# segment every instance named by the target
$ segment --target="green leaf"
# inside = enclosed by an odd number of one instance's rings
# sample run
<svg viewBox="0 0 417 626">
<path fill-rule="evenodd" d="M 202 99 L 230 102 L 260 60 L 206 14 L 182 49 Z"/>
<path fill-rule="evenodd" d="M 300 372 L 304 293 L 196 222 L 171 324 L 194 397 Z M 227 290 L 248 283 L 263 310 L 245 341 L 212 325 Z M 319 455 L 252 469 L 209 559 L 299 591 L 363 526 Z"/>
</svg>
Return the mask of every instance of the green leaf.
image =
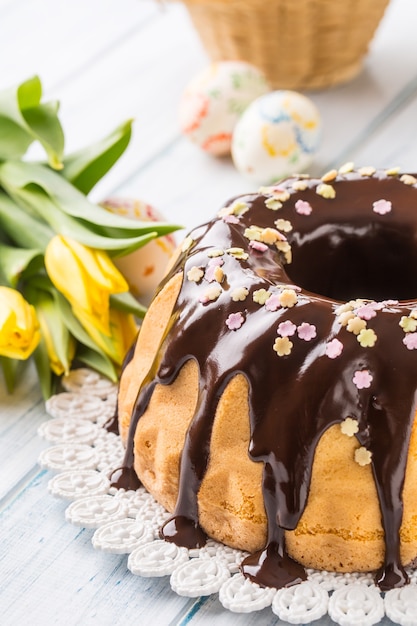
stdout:
<svg viewBox="0 0 417 626">
<path fill-rule="evenodd" d="M 31 203 L 29 198 L 23 197 L 23 192 L 38 188 L 42 189 L 45 195 L 49 197 L 57 207 L 68 216 L 82 220 L 93 229 L 97 228 L 101 229 L 106 228 L 118 229 L 117 233 L 121 238 L 131 236 L 135 237 L 144 235 L 151 232 L 155 232 L 159 235 L 174 231 L 179 228 L 179 226 L 155 222 L 142 222 L 115 214 L 98 205 L 92 203 L 80 192 L 59 174 L 40 164 L 30 163 L 19 161 L 9 161 L 0 164 L 0 183 L 9 194 L 16 199 Z"/>
<path fill-rule="evenodd" d="M 18 366 L 19 365 L 17 360 L 8 358 L 6 357 L 0 356 L 0 368 L 2 369 L 6 386 L 8 393 L 13 393 L 17 376 Z"/>
<path fill-rule="evenodd" d="M 4 193 L 0 191 L 0 227 L 5 231 L 15 244 L 24 248 L 41 248 L 43 251 L 54 233 L 45 223 L 34 217 L 19 206 Z"/>
<path fill-rule="evenodd" d="M 0 159 L 17 159 L 23 156 L 33 141 L 39 141 L 45 150 L 51 167 L 58 168 L 62 167 L 61 161 L 64 147 L 62 127 L 57 116 L 58 104 L 54 102 L 45 104 L 41 103 L 42 91 L 42 86 L 39 78 L 35 76 L 17 86 L 0 91 L 0 135 L 3 139 L 0 143 Z"/>
<path fill-rule="evenodd" d="M 45 342 L 41 335 L 41 340 L 33 354 L 35 364 L 40 384 L 43 397 L 46 400 L 53 394 L 53 383 L 54 375 L 50 368 L 49 358 Z"/>
<path fill-rule="evenodd" d="M 2 273 L 11 287 L 16 287 L 22 275 L 34 261 L 40 261 L 40 267 L 43 263 L 43 256 L 40 250 L 18 248 L 2 244 L 0 244 L 0 264 Z"/>
<path fill-rule="evenodd" d="M 127 313 L 131 313 L 139 318 L 143 318 L 145 314 L 147 309 L 136 300 L 133 295 L 129 292 L 125 292 L 120 294 L 112 294 L 110 297 L 110 305 L 112 308 L 120 310 Z"/>
<path fill-rule="evenodd" d="M 61 174 L 83 193 L 88 194 L 95 185 L 111 168 L 123 153 L 128 145 L 131 137 L 132 123 L 133 120 L 129 120 L 117 128 L 109 135 L 100 141 L 77 152 L 64 158 L 64 168 Z"/>
<path fill-rule="evenodd" d="M 113 382 L 117 382 L 118 376 L 114 366 L 108 358 L 97 352 L 83 345 L 79 345 L 76 355 L 77 359 L 89 367 L 90 367 L 107 377 Z"/>
</svg>

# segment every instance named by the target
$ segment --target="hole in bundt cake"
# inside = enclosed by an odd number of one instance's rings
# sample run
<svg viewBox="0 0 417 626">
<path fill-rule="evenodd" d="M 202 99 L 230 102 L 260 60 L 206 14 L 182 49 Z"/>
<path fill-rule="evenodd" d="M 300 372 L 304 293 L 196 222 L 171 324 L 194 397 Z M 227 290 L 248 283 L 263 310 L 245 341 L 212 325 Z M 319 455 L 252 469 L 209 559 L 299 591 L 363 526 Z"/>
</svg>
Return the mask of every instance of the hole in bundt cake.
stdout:
<svg viewBox="0 0 417 626">
<path fill-rule="evenodd" d="M 291 264 L 286 266 L 286 272 L 295 283 L 307 290 L 336 300 L 345 301 L 356 298 L 380 300 L 389 299 L 406 300 L 415 298 L 417 293 L 417 283 L 413 270 L 417 265 L 417 247 L 411 230 L 400 229 L 393 226 L 372 222 L 360 225 L 348 224 L 325 224 L 305 234 L 298 233 L 292 245 L 293 259 Z"/>
</svg>

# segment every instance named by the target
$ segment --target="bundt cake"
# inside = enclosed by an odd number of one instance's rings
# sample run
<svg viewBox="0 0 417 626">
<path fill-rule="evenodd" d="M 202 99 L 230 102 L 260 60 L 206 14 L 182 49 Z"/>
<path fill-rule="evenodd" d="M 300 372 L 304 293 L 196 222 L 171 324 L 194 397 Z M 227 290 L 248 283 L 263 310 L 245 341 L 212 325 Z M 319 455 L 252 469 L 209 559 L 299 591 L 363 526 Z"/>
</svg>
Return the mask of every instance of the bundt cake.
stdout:
<svg viewBox="0 0 417 626">
<path fill-rule="evenodd" d="M 161 530 L 163 538 L 188 547 L 203 545 L 207 536 L 251 553 L 242 563 L 243 574 L 262 585 L 280 587 L 305 579 L 305 567 L 347 572 L 376 570 L 375 579 L 383 590 L 407 583 L 404 567 L 417 557 L 417 431 L 414 420 L 417 395 L 417 227 L 417 178 L 394 170 L 355 169 L 349 164 L 318 179 L 297 176 L 228 202 L 211 221 L 193 230 L 185 239 L 145 318 L 136 345 L 126 360 L 119 391 L 118 410 L 120 433 L 127 446 L 124 466 L 112 474 L 113 485 L 135 489 L 138 479 L 173 515 Z"/>
</svg>

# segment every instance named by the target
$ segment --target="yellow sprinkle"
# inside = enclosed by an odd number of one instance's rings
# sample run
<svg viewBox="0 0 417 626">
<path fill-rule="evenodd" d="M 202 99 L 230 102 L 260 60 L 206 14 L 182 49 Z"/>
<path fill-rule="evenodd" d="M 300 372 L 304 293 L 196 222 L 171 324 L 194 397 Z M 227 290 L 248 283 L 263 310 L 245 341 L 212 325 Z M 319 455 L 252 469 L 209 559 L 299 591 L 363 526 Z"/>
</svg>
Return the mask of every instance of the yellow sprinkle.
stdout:
<svg viewBox="0 0 417 626">
<path fill-rule="evenodd" d="M 415 332 L 417 328 L 417 320 L 415 317 L 407 316 L 402 316 L 400 321 L 399 324 L 403 329 L 405 333 L 411 332 Z"/>
<path fill-rule="evenodd" d="M 359 430 L 359 428 L 358 421 L 352 418 L 348 417 L 340 424 L 341 432 L 346 435 L 350 437 L 354 436 Z"/>
<path fill-rule="evenodd" d="M 348 321 L 347 326 L 347 330 L 357 335 L 364 329 L 366 328 L 366 324 L 365 320 L 362 319 L 356 316 L 354 317 Z"/>
<path fill-rule="evenodd" d="M 361 330 L 357 336 L 358 341 L 362 347 L 373 347 L 375 344 L 377 340 L 377 336 L 374 330 L 365 328 Z"/>
<path fill-rule="evenodd" d="M 273 244 L 277 241 L 282 239 L 282 238 L 276 229 L 274 229 L 269 227 L 263 229 L 260 235 L 260 241 L 268 245 L 272 245 Z"/>
<path fill-rule="evenodd" d="M 339 306 L 335 311 L 336 315 L 340 315 L 345 312 L 352 311 L 352 306 L 348 302 Z"/>
<path fill-rule="evenodd" d="M 282 356 L 286 356 L 290 354 L 293 346 L 293 344 L 288 337 L 278 337 L 275 341 L 273 346 L 273 350 L 276 351 L 277 355 L 281 357 Z"/>
<path fill-rule="evenodd" d="M 271 197 L 266 199 L 265 204 L 266 207 L 272 210 L 279 210 L 283 206 L 281 201 L 280 201 L 273 197 Z"/>
<path fill-rule="evenodd" d="M 208 300 L 213 301 L 217 300 L 220 295 L 222 290 L 221 290 L 220 286 L 216 285 L 212 285 L 214 286 L 208 288 L 204 295 Z"/>
<path fill-rule="evenodd" d="M 336 179 L 338 172 L 336 169 L 332 169 L 324 174 L 321 178 L 322 181 L 326 183 L 326 182 L 330 182 Z"/>
<path fill-rule="evenodd" d="M 289 220 L 282 219 L 278 219 L 274 222 L 276 227 L 279 231 L 285 232 L 289 232 L 294 228 Z"/>
<path fill-rule="evenodd" d="M 296 191 L 303 191 L 307 189 L 308 187 L 309 186 L 307 181 L 305 180 L 297 180 L 292 183 L 292 188 Z"/>
<path fill-rule="evenodd" d="M 214 271 L 214 277 L 216 281 L 216 282 L 221 283 L 224 279 L 225 275 L 223 269 L 219 266 L 217 266 Z"/>
<path fill-rule="evenodd" d="M 263 229 L 259 227 L 255 226 L 249 226 L 251 227 L 245 229 L 244 233 L 244 237 L 245 237 L 250 240 L 261 241 L 260 237 Z"/>
<path fill-rule="evenodd" d="M 400 167 L 393 167 L 386 170 L 385 169 L 385 174 L 388 176 L 397 176 L 400 171 Z"/>
<path fill-rule="evenodd" d="M 187 236 L 184 240 L 181 247 L 182 252 L 185 252 L 189 250 L 192 245 L 194 241 L 191 237 L 192 236 Z"/>
<path fill-rule="evenodd" d="M 352 162 L 347 162 L 339 168 L 339 173 L 342 174 L 346 174 L 352 172 L 354 169 L 354 163 Z"/>
<path fill-rule="evenodd" d="M 214 250 L 210 250 L 207 254 L 208 257 L 213 258 L 217 257 L 222 256 L 224 255 L 224 251 L 221 249 L 212 249 Z"/>
<path fill-rule="evenodd" d="M 347 310 L 343 312 L 338 316 L 338 323 L 342 326 L 346 326 L 350 320 L 354 319 L 355 317 L 354 313 L 350 310 Z"/>
<path fill-rule="evenodd" d="M 228 249 L 227 248 L 226 252 L 237 259 L 241 260 L 245 260 L 248 259 L 249 255 L 241 248 L 237 247 L 233 247 Z"/>
<path fill-rule="evenodd" d="M 196 266 L 193 266 L 187 273 L 187 277 L 189 281 L 195 282 L 199 282 L 202 278 L 204 275 L 204 271 L 200 268 Z"/>
<path fill-rule="evenodd" d="M 336 193 L 334 188 L 330 185 L 323 183 L 318 185 L 316 189 L 316 193 L 321 196 L 327 199 L 333 199 L 336 197 Z"/>
<path fill-rule="evenodd" d="M 249 292 L 247 288 L 243 287 L 239 287 L 235 289 L 234 289 L 231 295 L 232 300 L 236 302 L 245 300 Z"/>
<path fill-rule="evenodd" d="M 413 176 L 408 174 L 404 174 L 400 177 L 400 181 L 407 185 L 413 185 L 417 183 L 417 179 Z"/>
<path fill-rule="evenodd" d="M 359 174 L 364 177 L 369 177 L 373 175 L 376 171 L 376 170 L 377 169 L 372 166 L 365 166 L 358 169 Z"/>
<path fill-rule="evenodd" d="M 253 292 L 253 299 L 257 304 L 264 305 L 265 303 L 271 295 L 271 292 L 268 291 L 264 289 L 260 289 Z"/>
<path fill-rule="evenodd" d="M 362 446 L 355 450 L 354 457 L 355 461 L 361 466 L 365 466 L 371 463 L 372 455 L 372 453 L 364 447 Z"/>
<path fill-rule="evenodd" d="M 298 299 L 296 292 L 292 289 L 285 289 L 279 294 L 279 299 L 281 306 L 287 308 L 291 308 L 297 303 Z"/>
</svg>

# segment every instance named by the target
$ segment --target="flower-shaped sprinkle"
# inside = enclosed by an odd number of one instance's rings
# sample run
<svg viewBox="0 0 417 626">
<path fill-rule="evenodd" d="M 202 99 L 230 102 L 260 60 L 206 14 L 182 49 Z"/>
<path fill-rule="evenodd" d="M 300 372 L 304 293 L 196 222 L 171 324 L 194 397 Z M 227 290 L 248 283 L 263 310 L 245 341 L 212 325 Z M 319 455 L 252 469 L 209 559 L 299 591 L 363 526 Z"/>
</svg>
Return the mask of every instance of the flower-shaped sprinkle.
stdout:
<svg viewBox="0 0 417 626">
<path fill-rule="evenodd" d="M 311 340 L 317 336 L 316 327 L 313 325 L 306 322 L 303 322 L 297 329 L 297 333 L 299 338 L 306 341 L 310 341 Z"/>
<path fill-rule="evenodd" d="M 417 328 L 417 321 L 414 317 L 406 316 L 402 316 L 400 321 L 399 324 L 401 326 L 405 333 L 415 332 Z"/>
<path fill-rule="evenodd" d="M 285 240 L 285 239 L 281 233 L 280 233 L 275 229 L 268 227 L 269 228 L 264 228 L 260 234 L 260 238 L 261 242 L 270 245 L 274 244 L 277 241 Z"/>
<path fill-rule="evenodd" d="M 377 336 L 373 329 L 362 329 L 357 336 L 357 339 L 359 343 L 362 347 L 373 347 L 375 344 L 377 340 Z"/>
<path fill-rule="evenodd" d="M 204 275 L 204 271 L 200 268 L 196 266 L 193 266 L 187 273 L 187 278 L 189 281 L 196 282 L 196 283 L 200 281 Z"/>
<path fill-rule="evenodd" d="M 371 463 L 372 455 L 372 453 L 364 447 L 362 446 L 355 450 L 354 457 L 355 462 L 359 464 L 361 466 L 365 466 Z"/>
<path fill-rule="evenodd" d="M 261 252 L 265 252 L 268 250 L 268 246 L 266 244 L 259 241 L 254 241 L 254 240 L 249 242 L 249 248 Z"/>
<path fill-rule="evenodd" d="M 384 199 L 376 200 L 373 204 L 373 211 L 378 214 L 383 215 L 387 214 L 387 213 L 391 212 L 392 208 L 392 204 L 391 202 Z"/>
<path fill-rule="evenodd" d="M 253 293 L 253 301 L 260 305 L 264 305 L 271 295 L 271 292 L 268 291 L 264 289 L 258 289 L 260 290 L 255 290 Z"/>
<path fill-rule="evenodd" d="M 239 222 L 239 217 L 238 217 L 234 215 L 226 215 L 222 217 L 223 222 L 231 224 L 238 224 Z"/>
<path fill-rule="evenodd" d="M 295 209 L 298 214 L 303 215 L 310 215 L 312 211 L 312 208 L 309 202 L 299 199 L 295 204 Z"/>
<path fill-rule="evenodd" d="M 359 307 L 356 311 L 357 316 L 365 320 L 369 320 L 376 316 L 376 312 L 375 307 L 372 303 L 369 303 Z"/>
<path fill-rule="evenodd" d="M 344 164 L 339 168 L 339 173 L 342 174 L 346 174 L 352 172 L 354 169 L 354 162 L 348 162 Z"/>
<path fill-rule="evenodd" d="M 187 236 L 184 240 L 181 246 L 182 253 L 188 251 L 194 242 L 194 241 L 191 236 Z"/>
<path fill-rule="evenodd" d="M 355 371 L 354 375 L 352 380 L 355 386 L 359 389 L 369 388 L 372 382 L 373 378 L 369 371 L 370 370 L 359 370 Z"/>
<path fill-rule="evenodd" d="M 373 176 L 374 173 L 375 175 L 376 169 L 376 168 L 372 166 L 365 166 L 358 169 L 359 174 L 364 177 L 368 177 Z"/>
<path fill-rule="evenodd" d="M 249 210 L 248 204 L 240 200 L 237 200 L 228 206 L 222 208 L 218 213 L 218 217 L 224 217 L 230 215 L 241 216 Z"/>
<path fill-rule="evenodd" d="M 279 296 L 280 305 L 286 308 L 291 308 L 297 303 L 298 299 L 297 295 L 294 289 L 284 289 Z"/>
<path fill-rule="evenodd" d="M 244 316 L 239 312 L 235 312 L 237 313 L 231 313 L 226 320 L 226 324 L 230 331 L 231 330 L 237 330 L 241 327 L 245 320 Z"/>
<path fill-rule="evenodd" d="M 243 248 L 237 247 L 233 247 L 228 249 L 227 248 L 226 252 L 235 258 L 239 260 L 244 260 L 248 259 L 249 255 L 245 252 Z"/>
<path fill-rule="evenodd" d="M 214 278 L 216 282 L 221 283 L 223 282 L 225 275 L 223 270 L 220 266 L 216 266 L 214 270 Z"/>
<path fill-rule="evenodd" d="M 329 358 L 333 359 L 339 357 L 343 350 L 343 344 L 336 338 L 334 338 L 334 339 L 327 343 L 326 346 L 326 354 Z"/>
<path fill-rule="evenodd" d="M 349 311 L 345 311 L 340 314 L 337 319 L 338 323 L 342 326 L 347 326 L 350 320 L 356 319 L 354 314 L 350 309 Z"/>
<path fill-rule="evenodd" d="M 244 230 L 244 237 L 245 237 L 251 241 L 253 240 L 258 241 L 260 241 L 262 231 L 262 227 L 254 226 L 256 225 L 252 225 Z"/>
<path fill-rule="evenodd" d="M 209 302 L 217 300 L 220 295 L 222 291 L 221 287 L 217 284 L 210 287 L 200 296 L 199 301 L 204 304 L 205 304 Z"/>
<path fill-rule="evenodd" d="M 290 197 L 290 196 L 289 192 L 285 189 L 279 186 L 274 186 L 270 188 L 270 192 L 271 192 L 274 198 L 282 202 L 283 202 L 287 201 Z"/>
<path fill-rule="evenodd" d="M 407 349 L 412 350 L 417 349 L 417 332 L 411 332 L 413 333 L 409 333 L 404 337 L 403 342 Z"/>
<path fill-rule="evenodd" d="M 307 180 L 300 179 L 302 180 L 297 180 L 292 183 L 292 188 L 296 191 L 303 191 L 307 189 L 308 188 L 308 184 Z"/>
<path fill-rule="evenodd" d="M 417 183 L 417 179 L 413 176 L 409 174 L 404 174 L 400 177 L 400 181 L 405 184 L 408 185 L 414 185 Z"/>
<path fill-rule="evenodd" d="M 357 335 L 364 329 L 366 328 L 366 321 L 362 319 L 357 316 L 354 317 L 348 320 L 347 327 L 348 332 L 351 332 Z"/>
<path fill-rule="evenodd" d="M 278 337 L 275 341 L 273 347 L 274 351 L 276 352 L 278 356 L 282 357 L 283 356 L 288 356 L 291 352 L 293 345 L 293 343 L 287 338 L 289 337 Z"/>
<path fill-rule="evenodd" d="M 232 300 L 236 302 L 239 301 L 244 301 L 246 298 L 249 292 L 247 288 L 245 287 L 237 287 L 239 288 L 235 288 L 231 294 L 231 296 Z"/>
<path fill-rule="evenodd" d="M 285 219 L 278 219 L 274 222 L 276 227 L 279 231 L 286 232 L 290 232 L 293 228 L 293 227 L 290 221 Z"/>
<path fill-rule="evenodd" d="M 273 210 L 279 210 L 283 206 L 281 201 L 273 197 L 270 197 L 265 200 L 265 205 L 268 209 Z"/>
<path fill-rule="evenodd" d="M 215 257 L 217 258 L 212 258 L 209 262 L 205 272 L 205 278 L 208 282 L 212 282 L 216 280 L 217 280 L 216 275 L 217 270 L 221 268 L 221 267 L 224 263 L 223 259 L 220 257 Z M 216 282 L 220 282 L 222 281 L 218 281 Z"/>
<path fill-rule="evenodd" d="M 293 336 L 297 330 L 297 326 L 292 322 L 290 320 L 286 320 L 286 321 L 280 323 L 277 330 L 278 334 L 282 337 L 286 337 Z"/>
<path fill-rule="evenodd" d="M 340 424 L 341 432 L 349 437 L 350 437 L 354 436 L 359 430 L 359 426 L 357 420 L 350 417 L 348 417 Z"/>
<path fill-rule="evenodd" d="M 271 294 L 265 303 L 265 308 L 269 311 L 274 311 L 278 310 L 281 306 L 280 297 L 280 295 L 276 294 Z"/>
<path fill-rule="evenodd" d="M 400 167 L 393 167 L 386 170 L 385 169 L 385 174 L 388 176 L 397 176 L 400 171 Z"/>
<path fill-rule="evenodd" d="M 322 181 L 325 182 L 330 182 L 335 180 L 338 174 L 338 172 L 336 169 L 332 169 L 324 174 L 321 178 Z"/>
<path fill-rule="evenodd" d="M 316 193 L 324 198 L 329 199 L 334 199 L 336 196 L 335 188 L 330 185 L 325 183 L 322 183 L 318 185 L 316 189 Z"/>
<path fill-rule="evenodd" d="M 224 251 L 221 249 L 211 249 L 207 254 L 208 257 L 213 258 L 219 257 L 224 255 Z"/>
</svg>

